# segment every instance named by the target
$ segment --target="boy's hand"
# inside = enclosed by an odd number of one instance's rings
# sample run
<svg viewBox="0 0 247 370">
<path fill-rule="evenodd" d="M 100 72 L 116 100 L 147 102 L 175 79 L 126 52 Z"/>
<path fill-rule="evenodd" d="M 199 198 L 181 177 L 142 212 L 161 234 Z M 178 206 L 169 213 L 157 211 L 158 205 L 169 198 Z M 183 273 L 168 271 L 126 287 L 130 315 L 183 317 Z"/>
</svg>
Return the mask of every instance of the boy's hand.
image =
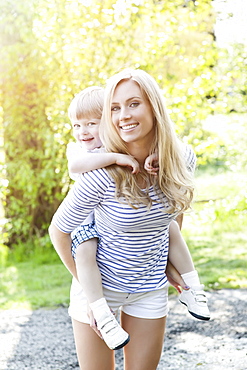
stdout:
<svg viewBox="0 0 247 370">
<path fill-rule="evenodd" d="M 116 153 L 115 152 L 116 156 L 116 161 L 115 163 L 120 166 L 124 166 L 131 167 L 132 169 L 132 173 L 135 174 L 139 172 L 140 171 L 140 167 L 138 162 L 135 158 L 131 156 L 126 154 Z"/>
<path fill-rule="evenodd" d="M 144 169 L 151 175 L 157 176 L 157 173 L 159 169 L 158 164 L 158 155 L 155 153 L 146 158 L 144 165 Z"/>
</svg>

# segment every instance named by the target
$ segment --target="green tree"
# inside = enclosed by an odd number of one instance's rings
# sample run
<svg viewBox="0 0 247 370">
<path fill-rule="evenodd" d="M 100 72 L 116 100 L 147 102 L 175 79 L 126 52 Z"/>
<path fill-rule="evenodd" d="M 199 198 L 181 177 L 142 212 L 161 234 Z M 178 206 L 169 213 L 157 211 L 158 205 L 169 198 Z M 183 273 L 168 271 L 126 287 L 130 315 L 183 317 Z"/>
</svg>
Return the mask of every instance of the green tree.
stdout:
<svg viewBox="0 0 247 370">
<path fill-rule="evenodd" d="M 110 0 L 101 1 L 89 0 L 74 1 L 64 0 L 55 1 L 47 0 L 25 0 L 18 2 L 11 0 L 2 1 L 1 28 L 2 32 L 1 49 L 3 55 L 1 65 L 1 84 L 6 162 L 6 177 L 8 181 L 6 200 L 6 216 L 9 221 L 8 242 L 10 246 L 45 235 L 52 215 L 69 188 L 70 182 L 67 173 L 65 153 L 66 145 L 70 138 L 70 127 L 67 116 L 67 108 L 73 96 L 82 89 L 90 85 L 104 85 L 108 77 L 125 66 L 130 66 L 144 69 L 155 77 L 164 93 L 179 134 L 195 146 L 202 141 L 207 142 L 207 134 L 203 131 L 201 123 L 208 113 L 214 110 L 215 88 L 214 84 L 215 72 L 214 67 L 217 60 L 217 53 L 212 34 L 214 17 L 210 0 L 195 1 Z M 199 156 L 205 161 L 205 152 L 198 150 Z"/>
</svg>

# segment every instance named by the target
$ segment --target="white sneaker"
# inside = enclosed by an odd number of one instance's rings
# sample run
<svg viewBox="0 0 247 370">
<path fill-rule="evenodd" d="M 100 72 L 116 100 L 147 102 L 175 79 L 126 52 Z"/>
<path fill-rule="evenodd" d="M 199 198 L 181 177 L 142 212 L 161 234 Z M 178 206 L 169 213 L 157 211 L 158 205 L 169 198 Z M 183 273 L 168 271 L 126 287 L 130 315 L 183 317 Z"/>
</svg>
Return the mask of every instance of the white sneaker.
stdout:
<svg viewBox="0 0 247 370">
<path fill-rule="evenodd" d="M 119 349 L 126 345 L 129 342 L 130 338 L 129 334 L 121 327 L 112 313 L 104 312 L 101 317 L 97 322 L 97 327 L 99 330 L 105 342 L 110 349 L 114 350 Z"/>
<path fill-rule="evenodd" d="M 206 294 L 203 289 L 204 289 L 204 285 L 200 285 L 196 287 L 192 287 L 188 290 L 183 290 L 179 297 L 179 300 L 182 304 L 186 305 L 188 310 L 191 315 L 198 319 L 203 320 L 210 320 L 210 313 L 207 304 L 207 299 Z"/>
</svg>

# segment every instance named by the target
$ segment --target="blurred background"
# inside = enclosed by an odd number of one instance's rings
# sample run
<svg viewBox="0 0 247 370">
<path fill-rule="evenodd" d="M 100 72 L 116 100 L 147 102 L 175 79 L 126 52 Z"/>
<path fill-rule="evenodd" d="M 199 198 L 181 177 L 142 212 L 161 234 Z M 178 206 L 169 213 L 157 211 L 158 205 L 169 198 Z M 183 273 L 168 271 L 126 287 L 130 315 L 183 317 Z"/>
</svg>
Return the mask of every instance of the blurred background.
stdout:
<svg viewBox="0 0 247 370">
<path fill-rule="evenodd" d="M 198 158 L 196 174 L 196 194 L 193 208 L 185 217 L 183 232 L 192 254 L 198 271 L 207 289 L 236 288 L 247 288 L 247 252 L 246 248 L 247 204 L 247 105 L 247 22 L 247 4 L 245 0 L 101 0 L 21 0 L 0 0 L 1 9 L 0 20 L 0 191 L 0 308 L 26 307 L 33 308 L 68 304 L 71 278 L 54 251 L 47 233 L 47 229 L 53 215 L 71 185 L 67 170 L 66 145 L 72 139 L 67 110 L 74 95 L 89 85 L 103 85 L 110 76 L 126 66 L 144 69 L 154 77 L 162 90 L 177 131 L 182 140 L 192 146 Z"/>
</svg>

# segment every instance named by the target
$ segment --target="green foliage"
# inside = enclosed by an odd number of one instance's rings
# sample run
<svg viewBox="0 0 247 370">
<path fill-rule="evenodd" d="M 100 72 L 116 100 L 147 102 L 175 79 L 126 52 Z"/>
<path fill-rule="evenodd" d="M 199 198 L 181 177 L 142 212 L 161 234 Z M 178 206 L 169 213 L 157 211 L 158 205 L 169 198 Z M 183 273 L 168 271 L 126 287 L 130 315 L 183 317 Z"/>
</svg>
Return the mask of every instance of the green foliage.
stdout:
<svg viewBox="0 0 247 370">
<path fill-rule="evenodd" d="M 9 251 L 7 247 L 8 246 L 6 246 L 1 243 L 0 246 L 0 266 L 5 266 L 8 258 L 9 253 L 8 253 Z"/>
<path fill-rule="evenodd" d="M 211 68 L 212 60 L 211 32 L 213 19 L 209 0 L 195 6 L 193 2 L 175 1 L 158 2 L 148 1 L 127 1 L 122 3 L 110 1 L 69 2 L 65 0 L 59 2 L 26 0 L 19 2 L 9 0 L 2 5 L 2 47 L 3 55 L 1 83 L 3 114 L 7 187 L 5 216 L 9 222 L 7 243 L 13 248 L 27 241 L 31 242 L 26 245 L 27 250 L 34 239 L 33 236 L 40 238 L 47 232 L 47 227 L 55 210 L 69 188 L 65 155 L 65 146 L 69 139 L 70 127 L 67 116 L 67 108 L 74 94 L 89 85 L 98 84 L 104 85 L 107 78 L 124 66 L 133 66 L 145 69 L 156 77 L 167 96 L 187 96 L 186 92 L 191 82 L 200 73 Z M 202 105 L 202 100 L 193 103 L 190 93 L 186 99 L 182 99 L 179 108 L 175 107 L 183 116 L 183 123 L 178 124 L 178 129 L 183 135 L 188 133 L 191 122 L 188 117 L 193 117 L 184 109 L 189 103 L 193 106 Z M 190 38 L 194 38 L 194 47 L 191 48 Z"/>
<path fill-rule="evenodd" d="M 25 253 L 30 254 L 36 242 L 47 233 L 47 228 L 53 214 L 69 189 L 70 183 L 67 173 L 65 153 L 65 147 L 70 138 L 70 125 L 67 116 L 67 108 L 73 96 L 82 89 L 91 85 L 104 85 L 108 77 L 123 67 L 129 66 L 144 69 L 156 78 L 165 95 L 170 112 L 180 136 L 187 142 L 192 144 L 198 155 L 198 165 L 204 165 L 224 159 L 227 153 L 225 142 L 203 128 L 202 123 L 209 113 L 214 113 L 223 108 L 219 102 L 234 79 L 234 99 L 245 96 L 245 84 L 237 67 L 231 69 L 229 78 L 222 80 L 220 73 L 225 73 L 225 65 L 219 62 L 219 52 L 214 41 L 213 26 L 215 19 L 210 0 L 194 1 L 178 0 L 174 1 L 132 0 L 123 1 L 109 0 L 68 1 L 34 0 L 1 0 L 1 38 L 0 43 L 2 55 L 0 73 L 0 83 L 5 155 L 3 169 L 6 182 L 0 185 L 5 190 L 4 201 L 6 223 L 4 229 L 4 243 L 13 248 L 18 248 L 25 243 Z M 237 62 L 239 68 L 247 61 L 244 53 L 241 60 L 239 51 Z M 239 104 L 233 108 L 239 110 Z"/>
<path fill-rule="evenodd" d="M 218 77 L 216 83 L 220 88 L 218 91 L 216 103 L 217 109 L 220 109 L 222 113 L 228 114 L 234 112 L 243 113 L 247 113 L 247 45 L 238 43 L 239 44 L 229 45 L 227 49 L 223 49 L 219 50 L 219 59 L 216 68 L 216 72 Z"/>
<path fill-rule="evenodd" d="M 21 242 L 12 246 L 12 248 L 8 251 L 8 255 L 4 265 L 8 266 L 9 264 L 29 261 L 31 260 L 37 265 L 58 263 L 60 260 L 58 256 L 50 242 L 48 234 L 40 238 L 34 237 L 25 243 Z"/>
</svg>

